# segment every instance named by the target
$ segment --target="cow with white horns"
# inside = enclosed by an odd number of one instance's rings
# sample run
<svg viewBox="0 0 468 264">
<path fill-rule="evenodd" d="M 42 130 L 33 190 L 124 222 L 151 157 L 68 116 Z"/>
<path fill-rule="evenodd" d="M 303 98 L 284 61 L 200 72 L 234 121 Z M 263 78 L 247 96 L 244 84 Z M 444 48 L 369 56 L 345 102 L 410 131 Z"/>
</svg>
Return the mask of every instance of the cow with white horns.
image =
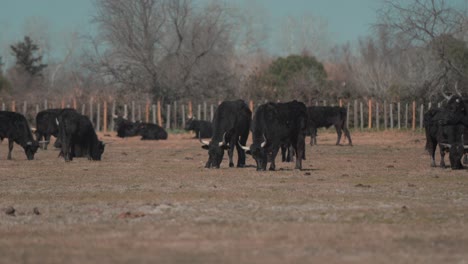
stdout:
<svg viewBox="0 0 468 264">
<path fill-rule="evenodd" d="M 256 111 L 253 121 L 253 142 L 250 147 L 246 147 L 241 143 L 243 149 L 247 151 L 247 154 L 251 154 L 257 163 L 257 170 L 266 170 L 268 160 L 272 161 L 271 162 L 269 170 L 275 170 L 275 159 L 281 145 L 292 146 L 297 155 L 295 169 L 302 169 L 302 159 L 305 159 L 305 135 L 307 127 L 307 111 L 306 106 L 301 102 L 293 101 L 285 103 L 269 103 L 259 106 Z"/>
<path fill-rule="evenodd" d="M 207 168 L 219 168 L 224 155 L 224 150 L 228 150 L 229 160 L 229 166 L 234 168 L 233 158 L 234 146 L 237 149 L 238 157 L 237 167 L 245 167 L 245 153 L 237 143 L 238 141 L 245 146 L 249 134 L 252 112 L 244 101 L 240 100 L 234 101 L 225 101 L 220 104 L 214 115 L 213 122 L 213 135 L 210 142 L 207 142 L 200 139 L 203 148 L 208 150 L 209 158 L 205 166 Z"/>
</svg>

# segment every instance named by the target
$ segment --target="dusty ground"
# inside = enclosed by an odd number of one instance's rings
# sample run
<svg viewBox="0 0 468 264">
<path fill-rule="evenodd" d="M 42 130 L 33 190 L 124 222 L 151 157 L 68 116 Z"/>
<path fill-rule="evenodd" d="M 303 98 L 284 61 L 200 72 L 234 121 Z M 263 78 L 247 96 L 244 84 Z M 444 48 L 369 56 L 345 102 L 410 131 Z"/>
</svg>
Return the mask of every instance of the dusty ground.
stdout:
<svg viewBox="0 0 468 264">
<path fill-rule="evenodd" d="M 38 151 L 35 161 L 27 161 L 21 148 L 16 144 L 12 161 L 6 160 L 7 142 L 0 145 L 0 263 L 468 263 L 468 172 L 429 167 L 429 159 L 424 150 L 424 138 L 422 133 L 400 132 L 353 133 L 354 147 L 334 146 L 335 133 L 331 130 L 319 134 L 319 145 L 308 149 L 303 171 L 292 170 L 295 165 L 277 162 L 277 172 L 258 172 L 252 167 L 241 169 L 228 169 L 226 159 L 219 170 L 203 169 L 208 155 L 190 135 L 172 135 L 168 141 L 144 142 L 135 138 L 123 140 L 110 136 L 101 136 L 109 144 L 100 163 L 77 158 L 69 164 L 58 158 L 56 150 Z M 11 205 L 16 209 L 15 216 L 8 215 L 3 211 Z M 247 163 L 253 166 L 254 162 L 249 156 Z"/>
</svg>

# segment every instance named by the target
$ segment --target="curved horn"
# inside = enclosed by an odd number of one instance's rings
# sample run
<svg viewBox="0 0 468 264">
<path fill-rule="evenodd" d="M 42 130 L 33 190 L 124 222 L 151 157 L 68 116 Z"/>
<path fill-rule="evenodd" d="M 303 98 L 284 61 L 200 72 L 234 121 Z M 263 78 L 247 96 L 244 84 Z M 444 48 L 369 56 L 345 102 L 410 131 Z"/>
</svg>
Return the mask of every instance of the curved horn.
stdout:
<svg viewBox="0 0 468 264">
<path fill-rule="evenodd" d="M 250 148 L 246 146 L 243 146 L 240 142 L 239 140 L 238 143 L 238 144 L 242 149 L 246 151 L 250 150 Z"/>
<path fill-rule="evenodd" d="M 442 92 L 441 92 L 443 96 L 446 100 L 450 100 L 451 97 L 447 95 L 443 90 Z"/>
<path fill-rule="evenodd" d="M 222 145 L 226 145 L 226 141 L 225 136 L 226 136 L 226 132 L 224 133 L 222 138 L 223 138 L 222 142 L 219 142 L 219 147 L 224 146 Z"/>
<path fill-rule="evenodd" d="M 59 125 L 59 122 L 57 118 L 54 120 L 56 120 L 56 124 Z"/>
<path fill-rule="evenodd" d="M 264 142 L 262 142 L 260 146 L 262 147 L 262 148 L 266 146 L 267 140 L 264 134 L 263 133 Z"/>
<path fill-rule="evenodd" d="M 209 145 L 211 143 L 206 141 L 205 141 L 201 139 L 201 136 L 199 136 L 199 140 L 201 144 L 205 145 Z"/>
</svg>

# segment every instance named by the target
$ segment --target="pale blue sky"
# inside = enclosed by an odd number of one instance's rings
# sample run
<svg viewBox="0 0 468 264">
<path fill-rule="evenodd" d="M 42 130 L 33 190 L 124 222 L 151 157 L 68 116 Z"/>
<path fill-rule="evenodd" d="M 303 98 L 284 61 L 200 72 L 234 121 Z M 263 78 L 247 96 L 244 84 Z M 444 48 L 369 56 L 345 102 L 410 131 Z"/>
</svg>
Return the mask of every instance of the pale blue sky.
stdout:
<svg viewBox="0 0 468 264">
<path fill-rule="evenodd" d="M 93 31 L 93 26 L 90 22 L 93 11 L 93 0 L 0 0 L 0 54 L 5 57 L 8 45 L 21 39 L 30 28 L 42 23 L 48 26 L 47 33 L 52 41 L 60 41 L 61 37 L 68 32 L 77 31 L 83 34 Z M 310 14 L 318 17 L 327 22 L 332 42 L 336 43 L 355 42 L 359 37 L 370 34 L 370 25 L 375 22 L 375 11 L 379 4 L 380 0 L 254 0 L 256 5 L 263 9 L 270 23 L 269 30 L 275 30 L 275 23 L 288 16 L 297 17 Z M 276 50 L 271 41 L 266 44 L 270 50 Z M 230 2 L 245 3 L 245 0 L 235 0 Z M 274 34 L 270 32 L 270 36 Z"/>
</svg>

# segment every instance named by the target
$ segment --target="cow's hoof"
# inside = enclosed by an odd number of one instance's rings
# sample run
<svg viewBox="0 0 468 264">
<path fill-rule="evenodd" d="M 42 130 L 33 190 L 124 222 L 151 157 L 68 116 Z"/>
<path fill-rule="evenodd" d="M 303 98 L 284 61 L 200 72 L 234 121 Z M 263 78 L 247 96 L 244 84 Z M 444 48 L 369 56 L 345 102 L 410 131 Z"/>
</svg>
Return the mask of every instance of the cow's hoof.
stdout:
<svg viewBox="0 0 468 264">
<path fill-rule="evenodd" d="M 237 168 L 245 168 L 245 164 L 239 164 L 238 163 Z"/>
</svg>

